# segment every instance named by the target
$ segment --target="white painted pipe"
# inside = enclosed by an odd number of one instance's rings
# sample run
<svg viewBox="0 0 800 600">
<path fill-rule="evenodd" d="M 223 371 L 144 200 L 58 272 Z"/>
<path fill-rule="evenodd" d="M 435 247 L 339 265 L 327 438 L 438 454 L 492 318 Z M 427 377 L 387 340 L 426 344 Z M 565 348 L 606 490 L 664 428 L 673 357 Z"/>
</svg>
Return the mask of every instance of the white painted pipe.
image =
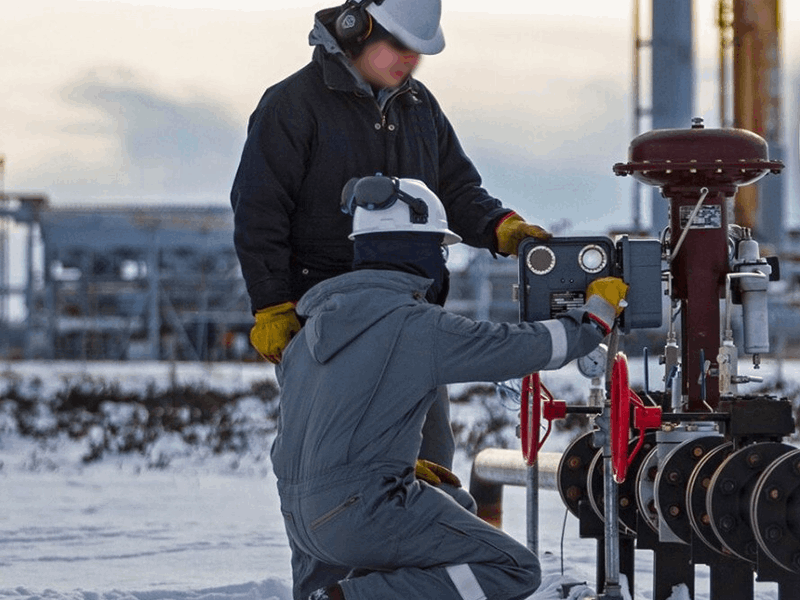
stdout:
<svg viewBox="0 0 800 600">
<path fill-rule="evenodd" d="M 528 477 L 534 475 L 534 471 L 538 471 L 538 488 L 534 490 L 528 489 L 528 543 L 535 548 L 538 535 L 538 489 L 548 489 L 557 489 L 557 474 L 562 453 L 538 453 L 535 468 L 528 468 L 520 450 L 489 448 L 478 453 L 473 462 L 470 483 L 470 493 L 476 501 L 478 516 L 499 528 L 502 527 L 502 490 L 504 485 L 524 486 L 528 487 Z"/>
<path fill-rule="evenodd" d="M 472 477 L 476 477 L 488 484 L 495 484 L 521 486 L 526 486 L 527 467 L 520 450 L 516 450 L 493 448 L 488 448 L 483 450 L 475 457 L 472 470 Z M 557 489 L 557 473 L 562 454 L 553 452 L 539 452 L 537 458 L 539 474 L 539 489 Z"/>
</svg>

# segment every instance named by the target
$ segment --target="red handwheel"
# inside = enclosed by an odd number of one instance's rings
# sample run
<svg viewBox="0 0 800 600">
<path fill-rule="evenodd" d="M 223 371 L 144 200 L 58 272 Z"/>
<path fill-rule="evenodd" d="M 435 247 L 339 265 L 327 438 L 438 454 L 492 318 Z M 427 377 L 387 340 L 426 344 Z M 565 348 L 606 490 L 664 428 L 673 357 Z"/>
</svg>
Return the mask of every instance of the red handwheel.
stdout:
<svg viewBox="0 0 800 600">
<path fill-rule="evenodd" d="M 531 466 L 535 463 L 539 447 L 538 439 L 540 423 L 540 410 L 541 396 L 540 379 L 538 373 L 533 373 L 523 378 L 521 394 L 521 428 L 520 433 L 523 457 L 527 465 Z"/>
<path fill-rule="evenodd" d="M 624 354 L 618 353 L 615 358 L 612 370 L 611 395 L 611 446 L 613 475 L 616 482 L 621 483 L 625 480 L 628 463 L 627 447 L 628 447 L 630 424 L 630 407 L 629 378 L 627 360 Z"/>
<path fill-rule="evenodd" d="M 535 462 L 539 451 L 552 430 L 552 420 L 556 418 L 564 418 L 566 414 L 566 403 L 562 401 L 556 401 L 550 392 L 541 381 L 540 374 L 536 372 L 525 377 L 522 382 L 521 401 L 521 420 L 520 433 L 523 456 L 527 465 L 532 466 Z M 539 436 L 542 414 L 548 422 L 548 426 L 544 436 L 540 440 Z M 546 401 L 542 406 L 542 396 Z"/>
<path fill-rule="evenodd" d="M 611 441 L 612 469 L 614 480 L 618 483 L 624 483 L 628 468 L 643 445 L 646 430 L 661 427 L 661 407 L 646 407 L 642 401 L 629 386 L 629 377 L 627 357 L 621 352 L 616 355 L 612 369 L 611 390 Z M 631 402 L 634 406 L 634 427 L 640 430 L 639 441 L 628 455 L 628 449 L 630 430 Z"/>
</svg>

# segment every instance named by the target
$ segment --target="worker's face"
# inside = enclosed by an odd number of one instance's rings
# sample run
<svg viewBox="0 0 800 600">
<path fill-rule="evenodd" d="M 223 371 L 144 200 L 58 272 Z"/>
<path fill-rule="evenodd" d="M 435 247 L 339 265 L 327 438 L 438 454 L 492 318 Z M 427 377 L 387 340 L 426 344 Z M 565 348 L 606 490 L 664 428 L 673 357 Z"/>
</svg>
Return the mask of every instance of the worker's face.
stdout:
<svg viewBox="0 0 800 600">
<path fill-rule="evenodd" d="M 374 87 L 379 88 L 393 87 L 398 85 L 408 78 L 419 63 L 420 55 L 410 50 L 398 47 L 387 40 L 382 40 L 368 45 L 354 63 L 356 67 L 367 82 Z"/>
</svg>

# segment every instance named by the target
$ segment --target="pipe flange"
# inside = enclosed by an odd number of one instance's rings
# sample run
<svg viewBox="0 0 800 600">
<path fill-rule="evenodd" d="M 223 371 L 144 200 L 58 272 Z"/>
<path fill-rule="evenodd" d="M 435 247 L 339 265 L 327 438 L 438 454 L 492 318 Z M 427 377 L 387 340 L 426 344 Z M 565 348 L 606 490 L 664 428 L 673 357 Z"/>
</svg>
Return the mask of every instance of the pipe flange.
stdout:
<svg viewBox="0 0 800 600">
<path fill-rule="evenodd" d="M 657 509 L 655 504 L 654 491 L 655 478 L 658 472 L 658 447 L 654 447 L 644 458 L 640 466 L 635 479 L 637 483 L 636 492 L 636 498 L 638 510 L 642 520 L 651 528 L 654 533 L 659 534 L 659 518 Z"/>
<path fill-rule="evenodd" d="M 687 501 L 687 485 L 694 470 L 702 459 L 713 449 L 726 441 L 722 435 L 709 435 L 686 440 L 671 450 L 659 466 L 654 487 L 654 498 L 662 523 L 678 538 L 687 544 L 691 543 L 691 526 Z"/>
<path fill-rule="evenodd" d="M 686 502 L 690 525 L 698 539 L 711 549 L 720 554 L 728 555 L 721 542 L 714 533 L 706 507 L 706 496 L 713 475 L 720 466 L 733 451 L 733 442 L 725 442 L 709 451 L 698 463 L 690 476 L 686 489 Z"/>
<path fill-rule="evenodd" d="M 636 534 L 637 522 L 636 477 L 627 477 L 618 487 L 618 511 L 620 523 L 620 533 L 630 535 Z M 602 453 L 598 453 L 594 458 L 590 466 L 588 475 L 590 494 L 589 498 L 592 508 L 599 518 L 604 521 L 604 473 Z M 656 431 L 650 431 L 645 434 L 645 439 L 640 450 L 633 459 L 628 469 L 630 473 L 636 473 L 647 454 L 656 447 Z M 633 452 L 638 442 L 638 435 L 629 442 L 628 450 L 629 454 Z"/>
<path fill-rule="evenodd" d="M 757 562 L 758 544 L 750 518 L 751 498 L 760 477 L 773 461 L 797 448 L 793 446 L 777 442 L 764 442 L 746 446 L 731 454 L 722 464 L 712 477 L 706 500 L 706 507 L 714 533 L 728 551 L 742 559 L 753 563 Z"/>
<path fill-rule="evenodd" d="M 770 464 L 760 477 L 752 496 L 751 509 L 751 519 L 757 542 L 768 558 L 788 571 L 794 574 L 800 573 L 800 448 L 782 456 Z"/>
<path fill-rule="evenodd" d="M 594 432 L 590 431 L 575 438 L 564 451 L 557 471 L 557 486 L 562 499 L 567 508 L 575 517 L 580 518 L 579 502 L 588 499 L 588 473 L 592 460 L 600 450 L 592 444 Z"/>
</svg>

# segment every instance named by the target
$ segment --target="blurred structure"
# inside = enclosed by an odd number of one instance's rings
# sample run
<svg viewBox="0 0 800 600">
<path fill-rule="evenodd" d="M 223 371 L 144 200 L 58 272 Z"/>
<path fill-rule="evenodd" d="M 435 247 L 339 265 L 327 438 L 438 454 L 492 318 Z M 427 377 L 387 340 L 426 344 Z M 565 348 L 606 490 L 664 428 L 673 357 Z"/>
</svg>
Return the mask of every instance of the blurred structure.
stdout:
<svg viewBox="0 0 800 600">
<path fill-rule="evenodd" d="M 248 332 L 253 321 L 232 243 L 232 220 L 229 207 L 147 207 L 54 209 L 43 196 L 2 193 L 3 160 L 0 156 L 0 357 L 23 358 L 216 360 L 258 358 L 249 345 Z M 719 34 L 719 97 L 721 126 L 749 129 L 767 140 L 771 158 L 784 159 L 781 89 L 781 29 L 779 0 L 699 0 L 705 8 L 717 2 Z M 640 9 L 647 0 L 634 0 L 632 82 L 635 138 L 643 129 L 686 128 L 694 116 L 694 0 L 652 0 L 652 25 L 649 40 L 640 28 Z M 773 251 L 781 254 L 783 293 L 770 295 L 770 318 L 782 325 L 771 330 L 786 337 L 774 346 L 800 344 L 800 324 L 795 325 L 800 296 L 800 232 L 785 231 L 783 177 L 769 177 L 737 193 L 733 223 L 747 227 Z M 498 321 L 518 321 L 520 305 L 512 299 L 512 287 L 517 281 L 516 260 L 494 260 L 486 252 L 474 252 L 453 273 L 448 309 L 473 317 Z M 659 236 L 668 223 L 668 201 L 656 189 L 652 191 L 650 235 Z M 652 90 L 642 93 L 642 55 L 650 51 Z M 633 201 L 634 233 L 641 233 L 641 190 L 634 184 Z M 10 251 L 11 236 L 24 240 L 17 256 Z M 628 337 L 629 349 L 637 343 Z M 11 274 L 24 275 L 16 282 Z M 644 128 L 644 118 L 653 122 Z"/>
<path fill-rule="evenodd" d="M 233 232 L 232 215 L 228 207 L 152 206 L 53 208 L 43 195 L 5 194 L 0 197 L 0 359 L 123 360 L 261 360 L 249 344 L 249 332 L 252 322 L 249 301 L 232 241 Z M 491 320 L 517 321 L 519 308 L 512 298 L 512 285 L 517 279 L 517 261 L 508 258 L 496 261 L 483 251 L 472 256 L 454 272 L 449 308 L 463 314 Z"/>
<path fill-rule="evenodd" d="M 34 255 L 37 237 L 39 233 L 39 215 L 47 205 L 47 198 L 41 195 L 25 194 L 10 194 L 0 191 L 0 355 L 15 358 L 22 358 L 24 354 L 26 328 L 34 301 L 35 282 L 37 278 Z M 20 256 L 12 255 L 13 238 L 20 237 L 23 241 Z M 15 323 L 14 313 L 15 303 L 24 315 L 25 321 Z M 15 272 L 22 276 L 19 280 L 14 280 L 11 275 Z"/>
<path fill-rule="evenodd" d="M 28 281 L 19 289 L 5 289 L 5 302 L 12 294 L 24 294 L 25 302 L 22 322 L 15 322 L 6 315 L 2 322 L 7 343 L 3 350 L 7 357 L 24 358 L 114 360 L 139 359 L 214 360 L 253 358 L 247 335 L 253 319 L 232 241 L 232 218 L 228 207 L 149 207 L 52 209 L 43 198 L 16 197 L 17 210 L 3 213 L 26 226 L 28 233 Z M 41 236 L 41 262 L 34 258 L 37 234 Z"/>
<path fill-rule="evenodd" d="M 500 322 L 517 322 L 519 318 L 519 305 L 514 296 L 514 289 L 518 280 L 518 263 L 514 257 L 494 259 L 488 252 L 465 248 L 465 262 L 460 265 L 450 265 L 451 273 L 450 291 L 446 305 L 448 310 L 476 319 Z"/>
<path fill-rule="evenodd" d="M 782 101 L 781 13 L 779 0 L 721 0 L 721 39 L 730 38 L 731 51 L 720 56 L 724 67 L 726 58 L 732 62 L 733 96 L 733 126 L 751 131 L 763 137 L 768 142 L 771 158 L 784 161 L 783 135 L 784 123 Z M 784 206 L 784 184 L 782 178 L 767 178 L 757 185 L 742 189 L 735 206 L 735 222 L 754 231 L 756 236 L 779 250 L 785 242 Z M 725 19 L 725 14 L 732 15 L 732 19 Z"/>
<path fill-rule="evenodd" d="M 651 111 L 652 129 L 666 129 L 687 127 L 694 115 L 694 65 L 693 0 L 652 0 L 652 38 L 650 44 L 652 56 L 652 67 Z M 656 236 L 668 225 L 668 202 L 661 196 L 660 189 L 651 189 L 651 235 Z M 637 48 L 642 43 L 637 41 Z"/>
<path fill-rule="evenodd" d="M 771 156 L 778 160 L 784 160 L 783 132 L 785 125 L 782 111 L 781 12 L 779 0 L 716 0 L 719 33 L 719 105 L 721 126 L 746 129 L 758 134 L 768 142 Z M 634 0 L 633 27 L 632 97 L 634 137 L 642 131 L 642 118 L 651 117 L 651 130 L 686 127 L 696 115 L 694 103 L 694 37 L 692 0 L 651 0 L 652 14 L 651 39 L 642 37 L 640 19 L 640 0 Z M 768 178 L 758 184 L 742 190 L 735 204 L 735 222 L 754 231 L 756 236 L 775 249 L 780 249 L 785 240 L 784 209 L 784 179 Z M 667 204 L 656 188 L 652 191 L 650 235 L 658 235 L 668 223 Z M 651 70 L 650 109 L 644 107 L 640 80 L 642 53 L 648 49 L 651 54 Z M 634 183 L 632 197 L 633 227 L 641 232 L 640 187 Z"/>
</svg>

